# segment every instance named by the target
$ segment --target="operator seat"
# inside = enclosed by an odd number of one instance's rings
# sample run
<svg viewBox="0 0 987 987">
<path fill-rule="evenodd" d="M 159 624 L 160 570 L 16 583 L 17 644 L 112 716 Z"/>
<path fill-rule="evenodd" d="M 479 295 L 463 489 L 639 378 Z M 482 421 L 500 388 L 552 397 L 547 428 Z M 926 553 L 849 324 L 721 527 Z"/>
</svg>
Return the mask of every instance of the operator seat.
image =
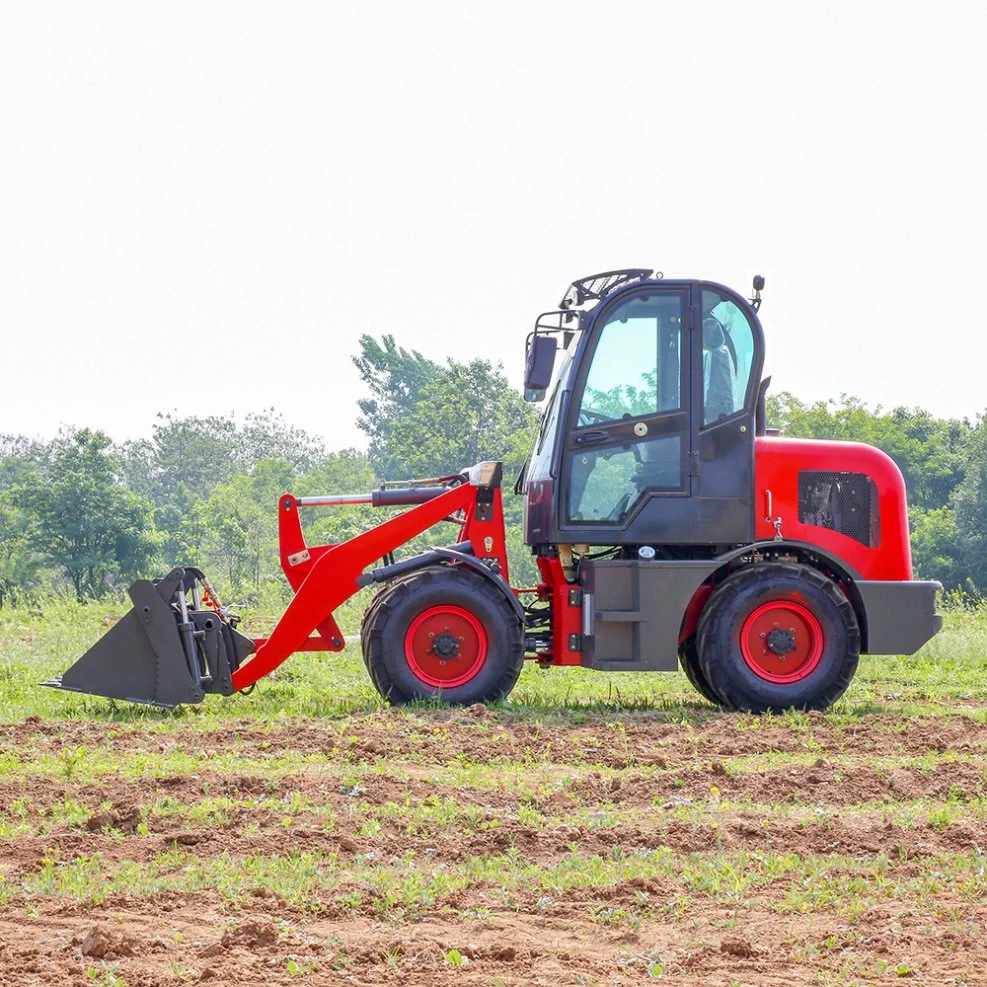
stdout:
<svg viewBox="0 0 987 987">
<path fill-rule="evenodd" d="M 726 336 L 722 325 L 715 317 L 707 316 L 703 322 L 703 367 L 705 408 L 704 421 L 706 425 L 714 423 L 722 417 L 732 414 L 737 410 L 735 398 L 736 382 L 736 369 L 733 357 L 726 343 Z"/>
</svg>

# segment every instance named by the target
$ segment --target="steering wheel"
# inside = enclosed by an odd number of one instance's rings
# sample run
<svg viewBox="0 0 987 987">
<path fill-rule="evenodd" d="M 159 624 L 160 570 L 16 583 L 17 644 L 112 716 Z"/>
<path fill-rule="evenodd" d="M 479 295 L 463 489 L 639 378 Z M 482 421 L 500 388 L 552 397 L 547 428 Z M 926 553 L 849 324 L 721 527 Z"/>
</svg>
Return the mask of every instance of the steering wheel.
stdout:
<svg viewBox="0 0 987 987">
<path fill-rule="evenodd" d="M 612 522 L 618 522 L 622 520 L 627 511 L 631 493 L 627 493 L 621 498 L 610 512 L 605 520 Z"/>
<path fill-rule="evenodd" d="M 577 421 L 577 427 L 597 423 L 611 423 L 614 421 L 613 417 L 598 413 L 587 409 L 581 408 L 578 414 Z"/>
</svg>

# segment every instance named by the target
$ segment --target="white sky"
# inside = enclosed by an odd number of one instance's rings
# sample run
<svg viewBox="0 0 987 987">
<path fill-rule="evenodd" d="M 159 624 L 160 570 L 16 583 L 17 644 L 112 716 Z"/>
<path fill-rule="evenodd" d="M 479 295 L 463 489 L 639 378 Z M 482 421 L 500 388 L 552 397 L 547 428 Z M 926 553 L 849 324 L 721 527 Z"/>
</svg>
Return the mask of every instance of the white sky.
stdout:
<svg viewBox="0 0 987 987">
<path fill-rule="evenodd" d="M 0 430 L 51 436 L 63 422 L 104 428 L 117 440 L 149 433 L 157 412 L 243 414 L 271 406 L 336 448 L 361 441 L 354 423 L 362 388 L 350 360 L 361 332 L 386 333 L 436 359 L 490 356 L 519 384 L 525 336 L 538 312 L 555 306 L 570 279 L 609 268 L 654 265 L 670 276 L 707 277 L 746 291 L 755 272 L 767 276 L 763 314 L 773 386 L 812 400 L 852 392 L 874 405 L 921 405 L 940 415 L 971 416 L 987 408 L 987 352 L 980 294 L 986 264 L 984 4 L 427 3 L 3 3 L 0 21 Z"/>
</svg>

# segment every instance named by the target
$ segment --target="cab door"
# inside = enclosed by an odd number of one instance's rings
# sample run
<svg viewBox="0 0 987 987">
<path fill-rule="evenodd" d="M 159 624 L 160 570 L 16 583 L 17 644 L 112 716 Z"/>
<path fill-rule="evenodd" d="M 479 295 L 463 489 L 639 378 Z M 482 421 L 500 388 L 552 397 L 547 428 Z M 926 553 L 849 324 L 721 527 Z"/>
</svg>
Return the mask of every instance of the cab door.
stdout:
<svg viewBox="0 0 987 987">
<path fill-rule="evenodd" d="M 598 545 L 731 545 L 751 542 L 754 529 L 753 496 L 754 411 L 764 343 L 754 311 L 740 297 L 721 286 L 702 282 L 653 282 L 622 293 L 601 310 L 581 347 L 568 408 L 556 506 L 557 542 Z"/>
<path fill-rule="evenodd" d="M 691 292 L 689 286 L 669 287 L 647 286 L 623 296 L 601 314 L 584 345 L 570 406 L 558 506 L 560 536 L 565 540 L 615 544 L 636 540 L 641 511 L 647 501 L 658 499 L 667 503 L 668 537 L 677 523 L 687 523 L 687 504 L 691 493 L 693 438 L 691 425 L 692 365 L 690 322 Z"/>
</svg>

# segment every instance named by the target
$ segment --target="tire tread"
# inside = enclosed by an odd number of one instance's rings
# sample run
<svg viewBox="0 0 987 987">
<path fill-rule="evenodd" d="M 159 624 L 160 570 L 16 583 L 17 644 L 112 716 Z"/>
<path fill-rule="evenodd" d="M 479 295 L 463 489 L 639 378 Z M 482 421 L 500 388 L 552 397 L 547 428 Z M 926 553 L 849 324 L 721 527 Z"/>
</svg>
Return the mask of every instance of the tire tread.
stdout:
<svg viewBox="0 0 987 987">
<path fill-rule="evenodd" d="M 861 638 L 855 612 L 851 603 L 833 581 L 814 568 L 803 564 L 771 562 L 755 564 L 739 571 L 723 582 L 712 595 L 700 618 L 696 637 L 699 668 L 715 693 L 731 708 L 756 712 L 781 712 L 787 709 L 818 710 L 826 709 L 839 699 L 850 685 L 858 666 Z M 729 659 L 718 642 L 731 639 L 732 627 L 728 626 L 739 598 L 753 585 L 770 580 L 780 582 L 782 578 L 804 583 L 821 593 L 833 607 L 847 632 L 847 650 L 840 666 L 839 674 L 815 695 L 808 699 L 787 704 L 753 699 L 743 683 L 732 673 Z"/>
<path fill-rule="evenodd" d="M 376 596 L 367 609 L 361 629 L 361 640 L 365 662 L 373 684 L 382 697 L 396 705 L 405 704 L 425 697 L 409 694 L 394 682 L 386 666 L 383 648 L 398 633 L 403 648 L 404 633 L 391 627 L 394 611 L 411 603 L 415 597 L 453 579 L 467 587 L 471 598 L 479 597 L 500 612 L 501 624 L 507 636 L 506 657 L 501 674 L 493 686 L 480 693 L 469 694 L 468 683 L 456 688 L 468 692 L 465 698 L 451 700 L 442 695 L 443 701 L 455 704 L 496 701 L 510 693 L 517 681 L 523 666 L 524 654 L 521 626 L 513 609 L 498 589 L 487 580 L 461 567 L 444 565 L 431 567 L 394 582 Z"/>
</svg>

